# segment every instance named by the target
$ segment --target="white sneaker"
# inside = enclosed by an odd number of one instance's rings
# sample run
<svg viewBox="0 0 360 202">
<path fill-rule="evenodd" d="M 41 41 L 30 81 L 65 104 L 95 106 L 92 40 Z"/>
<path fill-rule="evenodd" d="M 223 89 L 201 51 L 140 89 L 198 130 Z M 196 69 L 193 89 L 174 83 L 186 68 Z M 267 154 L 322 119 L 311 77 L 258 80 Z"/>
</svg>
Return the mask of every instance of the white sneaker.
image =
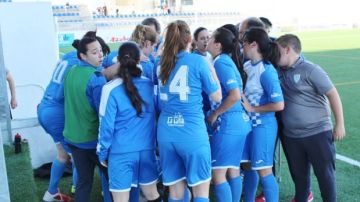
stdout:
<svg viewBox="0 0 360 202">
<path fill-rule="evenodd" d="M 43 201 L 48 202 L 68 202 L 72 201 L 72 198 L 59 192 L 55 194 L 52 194 L 47 191 L 46 191 L 43 197 Z"/>
</svg>

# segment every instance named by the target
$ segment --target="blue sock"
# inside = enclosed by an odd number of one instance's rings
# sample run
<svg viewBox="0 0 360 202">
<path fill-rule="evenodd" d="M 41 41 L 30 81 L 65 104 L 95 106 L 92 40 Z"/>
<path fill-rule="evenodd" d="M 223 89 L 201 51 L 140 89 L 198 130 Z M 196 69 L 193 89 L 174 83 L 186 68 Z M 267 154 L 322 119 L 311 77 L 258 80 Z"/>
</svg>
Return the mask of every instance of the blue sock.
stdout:
<svg viewBox="0 0 360 202">
<path fill-rule="evenodd" d="M 137 187 L 131 187 L 129 199 L 130 202 L 139 202 L 140 189 L 139 186 Z"/>
<path fill-rule="evenodd" d="M 104 202 L 112 202 L 111 194 L 109 188 L 109 183 L 105 176 L 103 172 L 99 169 L 99 173 L 101 181 L 102 188 L 103 194 L 103 198 Z"/>
<path fill-rule="evenodd" d="M 77 171 L 74 163 L 72 163 L 72 182 L 73 186 L 77 187 L 76 186 L 77 182 Z"/>
<path fill-rule="evenodd" d="M 262 181 L 264 195 L 267 202 L 278 202 L 279 200 L 279 190 L 278 183 L 277 183 L 275 178 L 273 174 L 271 174 L 261 178 L 261 182 Z"/>
<path fill-rule="evenodd" d="M 58 192 L 58 187 L 59 181 L 63 174 L 65 170 L 66 166 L 66 164 L 61 162 L 56 159 L 55 159 L 52 164 L 51 169 L 50 180 L 48 190 L 51 194 L 54 194 Z"/>
<path fill-rule="evenodd" d="M 255 200 L 257 187 L 258 186 L 259 178 L 257 171 L 253 170 L 245 170 L 244 173 L 244 201 L 247 202 L 252 202 Z"/>
<path fill-rule="evenodd" d="M 231 190 L 230 186 L 228 182 L 223 182 L 225 183 L 218 184 L 214 186 L 215 193 L 216 197 L 216 201 L 219 202 L 230 202 L 232 201 L 232 197 Z"/>
<path fill-rule="evenodd" d="M 209 202 L 209 198 L 197 197 L 193 199 L 193 202 Z"/>
<path fill-rule="evenodd" d="M 239 175 L 238 177 L 232 178 L 228 181 L 229 184 L 231 189 L 232 199 L 233 202 L 239 202 L 241 197 L 242 189 L 242 179 Z"/>
<path fill-rule="evenodd" d="M 184 200 L 183 198 L 184 202 L 189 202 L 191 197 L 191 193 L 188 187 L 186 185 L 184 192 Z"/>
</svg>

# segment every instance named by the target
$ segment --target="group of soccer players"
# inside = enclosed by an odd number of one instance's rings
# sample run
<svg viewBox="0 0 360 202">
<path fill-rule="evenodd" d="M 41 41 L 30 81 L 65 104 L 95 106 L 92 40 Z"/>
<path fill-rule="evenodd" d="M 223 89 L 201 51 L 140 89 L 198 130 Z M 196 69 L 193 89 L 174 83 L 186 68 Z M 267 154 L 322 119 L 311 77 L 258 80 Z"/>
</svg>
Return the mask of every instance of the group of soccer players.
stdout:
<svg viewBox="0 0 360 202">
<path fill-rule="evenodd" d="M 163 201 L 156 186 L 161 175 L 162 184 L 168 187 L 169 193 L 168 201 L 173 202 L 187 201 L 202 202 L 209 201 L 210 182 L 218 202 L 239 202 L 244 189 L 244 201 L 254 201 L 259 175 L 266 201 L 279 201 L 279 188 L 272 171 L 275 146 L 277 138 L 277 121 L 274 113 L 284 109 L 284 99 L 278 75 L 275 68 L 281 57 L 279 46 L 269 36 L 262 26 L 251 26 L 251 21 L 243 22 L 240 27 L 228 24 L 218 28 L 210 35 L 206 28 L 200 27 L 193 34 L 186 22 L 179 20 L 167 24 L 165 35 L 160 38 L 160 25 L 154 18 L 145 20 L 134 29 L 130 41 L 122 43 L 118 50 L 112 52 L 102 39 L 93 32 L 89 32 L 80 40 L 76 40 L 73 45 L 77 51 L 66 54 L 57 65 L 38 110 L 39 122 L 52 137 L 57 144 L 58 155 L 52 166 L 50 184 L 43 198 L 44 201 L 71 201 L 70 197 L 60 193 L 58 184 L 67 163 L 73 159 L 74 170 L 75 201 L 89 201 L 95 166 L 99 166 L 103 189 L 104 201 L 138 201 L 140 193 L 148 201 Z M 245 175 L 241 175 L 241 162 Z M 249 23 L 246 28 L 240 28 Z"/>
</svg>

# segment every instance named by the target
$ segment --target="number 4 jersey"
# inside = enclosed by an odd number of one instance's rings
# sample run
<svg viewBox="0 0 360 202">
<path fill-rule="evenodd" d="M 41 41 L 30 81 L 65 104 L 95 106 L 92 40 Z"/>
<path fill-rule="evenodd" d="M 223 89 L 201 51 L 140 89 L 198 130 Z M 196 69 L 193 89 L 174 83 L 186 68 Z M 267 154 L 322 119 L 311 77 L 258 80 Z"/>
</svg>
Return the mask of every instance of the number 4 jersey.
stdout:
<svg viewBox="0 0 360 202">
<path fill-rule="evenodd" d="M 211 74 L 209 66 L 210 64 L 201 56 L 183 51 L 183 52 L 178 53 L 176 65 L 171 72 L 168 81 L 163 86 L 159 75 L 159 89 L 158 93 L 160 104 L 159 102 L 160 111 L 161 111 L 158 123 L 158 140 L 164 142 L 182 142 L 206 140 L 208 139 L 204 120 L 204 115 L 202 109 L 202 96 L 201 94 L 203 90 L 209 95 L 218 90 L 219 88 Z"/>
</svg>

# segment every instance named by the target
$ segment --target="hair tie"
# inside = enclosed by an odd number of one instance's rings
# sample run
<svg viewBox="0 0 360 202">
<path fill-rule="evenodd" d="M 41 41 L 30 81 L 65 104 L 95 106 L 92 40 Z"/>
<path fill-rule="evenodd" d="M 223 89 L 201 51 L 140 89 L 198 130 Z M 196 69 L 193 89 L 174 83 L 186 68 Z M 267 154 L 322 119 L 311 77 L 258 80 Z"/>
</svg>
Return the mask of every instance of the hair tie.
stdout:
<svg viewBox="0 0 360 202">
<path fill-rule="evenodd" d="M 127 54 L 123 56 L 125 57 L 123 58 L 127 58 L 126 59 L 131 57 L 129 56 L 131 55 Z"/>
</svg>

